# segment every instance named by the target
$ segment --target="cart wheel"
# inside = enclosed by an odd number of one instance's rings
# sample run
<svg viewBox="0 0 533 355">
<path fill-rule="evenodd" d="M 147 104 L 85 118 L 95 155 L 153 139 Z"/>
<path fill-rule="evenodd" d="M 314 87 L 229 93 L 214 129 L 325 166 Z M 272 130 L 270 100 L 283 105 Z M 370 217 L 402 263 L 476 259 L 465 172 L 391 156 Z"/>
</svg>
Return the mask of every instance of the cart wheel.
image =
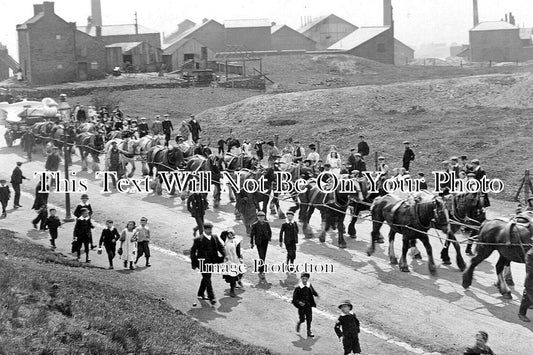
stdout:
<svg viewBox="0 0 533 355">
<path fill-rule="evenodd" d="M 12 147 L 13 143 L 13 139 L 10 133 L 8 132 L 7 132 L 4 137 L 7 145 L 8 147 Z"/>
</svg>

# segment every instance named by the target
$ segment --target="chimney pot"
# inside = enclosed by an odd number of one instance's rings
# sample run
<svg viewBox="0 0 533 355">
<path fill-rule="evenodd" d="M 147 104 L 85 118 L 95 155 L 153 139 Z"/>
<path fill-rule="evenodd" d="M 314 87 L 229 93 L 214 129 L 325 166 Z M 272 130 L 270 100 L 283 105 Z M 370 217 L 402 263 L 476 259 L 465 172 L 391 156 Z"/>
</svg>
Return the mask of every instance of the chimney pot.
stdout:
<svg viewBox="0 0 533 355">
<path fill-rule="evenodd" d="M 271 26 L 276 26 L 276 22 L 271 22 Z"/>
<path fill-rule="evenodd" d="M 204 23 L 208 22 L 208 19 L 206 18 L 205 17 L 202 21 L 202 23 Z"/>
</svg>

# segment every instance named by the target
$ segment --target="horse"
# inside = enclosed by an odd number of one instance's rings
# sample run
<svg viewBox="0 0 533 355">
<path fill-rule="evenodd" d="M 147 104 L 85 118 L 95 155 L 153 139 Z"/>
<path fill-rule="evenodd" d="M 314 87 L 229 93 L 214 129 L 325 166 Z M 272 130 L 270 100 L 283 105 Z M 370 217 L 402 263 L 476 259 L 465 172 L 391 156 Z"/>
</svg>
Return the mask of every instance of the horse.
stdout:
<svg viewBox="0 0 533 355">
<path fill-rule="evenodd" d="M 473 275 L 476 266 L 491 255 L 494 250 L 498 251 L 500 256 L 496 265 L 497 281 L 496 285 L 505 299 L 512 299 L 511 292 L 505 279 L 504 274 L 504 267 L 512 261 L 519 263 L 525 263 L 526 254 L 533 244 L 533 212 L 527 211 L 510 220 L 498 219 L 488 220 L 483 222 L 477 239 L 478 243 L 476 246 L 476 255 L 471 259 L 471 263 L 463 275 L 462 285 L 467 290 L 472 283 Z"/>
<path fill-rule="evenodd" d="M 120 139 L 125 139 L 130 138 L 134 136 L 134 132 L 133 132 L 129 130 L 111 130 L 106 136 L 107 140 Z"/>
<path fill-rule="evenodd" d="M 97 129 L 96 130 L 96 125 L 90 122 L 84 122 L 80 124 L 79 124 L 77 128 L 77 132 L 80 133 L 88 132 L 90 133 L 94 133 Z"/>
<path fill-rule="evenodd" d="M 306 238 L 312 238 L 313 234 L 309 226 L 309 222 L 312 214 L 316 207 L 321 213 L 321 231 L 319 235 L 319 241 L 325 242 L 326 232 L 331 228 L 336 228 L 338 232 L 338 244 L 339 248 L 346 248 L 346 243 L 344 237 L 344 220 L 350 199 L 358 195 L 356 191 L 341 192 L 341 184 L 338 184 L 333 191 L 325 192 L 319 189 L 317 184 L 311 181 L 305 190 L 298 194 L 300 213 L 302 220 L 302 228 Z"/>
<path fill-rule="evenodd" d="M 163 132 L 162 121 L 158 120 L 154 120 L 152 123 L 151 127 L 151 131 L 152 131 L 154 135 L 159 135 L 165 133 Z"/>
<path fill-rule="evenodd" d="M 223 170 L 230 173 L 230 174 L 236 181 L 236 171 L 244 169 L 255 170 L 258 161 L 254 158 L 243 154 L 236 155 L 228 152 L 224 156 L 221 163 Z M 230 202 L 235 202 L 235 192 L 232 186 L 229 190 Z M 236 216 L 239 220 L 239 215 L 236 209 Z"/>
<path fill-rule="evenodd" d="M 382 181 L 384 180 L 379 180 L 377 187 L 377 192 L 369 192 L 370 182 L 366 179 L 356 179 L 359 183 L 362 198 L 356 199 L 352 199 L 349 204 L 351 215 L 351 220 L 348 226 L 348 233 L 349 237 L 353 239 L 357 238 L 357 231 L 355 227 L 359 217 L 360 212 L 369 210 L 372 205 L 373 201 L 379 196 L 383 196 L 386 194 L 382 187 Z M 381 238 L 376 242 L 383 243 L 383 239 Z"/>
<path fill-rule="evenodd" d="M 54 122 L 50 121 L 46 121 L 42 122 L 38 122 L 31 126 L 31 131 L 35 138 L 35 143 L 37 144 L 41 143 L 42 147 L 43 155 L 46 156 L 47 154 L 46 146 L 50 139 L 50 133 L 55 124 Z"/>
<path fill-rule="evenodd" d="M 161 144 L 161 139 L 164 139 L 164 136 L 160 135 L 156 135 L 152 136 L 151 135 L 147 135 L 135 141 L 137 142 L 138 155 L 139 154 L 141 158 L 142 170 L 142 175 L 148 175 L 149 171 L 147 166 L 146 157 L 147 153 L 151 148 Z"/>
<path fill-rule="evenodd" d="M 112 147 L 112 142 L 116 142 L 119 150 L 126 152 L 127 153 L 120 153 L 120 162 L 122 166 L 122 172 L 127 172 L 126 167 L 129 163 L 132 167 L 131 172 L 127 176 L 129 179 L 133 176 L 136 169 L 135 162 L 135 157 L 137 150 L 137 140 L 126 138 L 128 139 L 114 139 L 106 142 L 105 146 L 106 162 L 106 171 L 109 167 L 109 153 Z"/>
<path fill-rule="evenodd" d="M 182 151 L 176 147 L 155 146 L 149 149 L 146 156 L 149 171 L 149 175 L 153 176 L 155 183 L 155 189 L 158 195 L 162 194 L 161 178 L 158 174 L 158 172 L 170 172 L 175 170 L 185 162 L 185 160 Z M 175 194 L 175 188 L 173 185 L 170 194 Z"/>
<path fill-rule="evenodd" d="M 402 254 L 399 266 L 401 272 L 406 272 L 410 271 L 407 265 L 406 256 L 411 240 L 420 239 L 425 246 L 428 256 L 428 266 L 429 270 L 432 275 L 436 275 L 436 269 L 432 253 L 432 248 L 427 233 L 433 222 L 436 228 L 441 228 L 449 237 L 452 233 L 449 221 L 448 211 L 444 202 L 441 198 L 428 193 L 422 192 L 414 197 L 407 199 L 400 199 L 397 197 L 389 194 L 375 199 L 371 207 L 371 212 L 373 228 L 371 233 L 372 239 L 372 245 L 368 248 L 367 253 L 370 257 L 375 251 L 375 245 L 380 236 L 379 230 L 384 222 L 388 224 L 390 229 L 389 234 L 389 256 L 391 265 L 398 263 L 394 250 L 394 238 L 396 233 L 403 234 L 403 241 Z"/>
<path fill-rule="evenodd" d="M 99 133 L 82 132 L 77 135 L 76 140 L 76 145 L 80 152 L 81 161 L 82 167 L 82 171 L 87 171 L 87 157 L 90 153 L 93 163 L 92 171 L 96 171 L 100 170 L 98 164 L 100 162 L 99 157 L 100 153 L 104 152 L 105 144 L 104 138 L 103 134 Z"/>
<path fill-rule="evenodd" d="M 63 124 L 60 124 L 53 127 L 51 137 L 53 138 L 57 145 L 60 149 L 60 154 L 63 154 L 63 150 L 65 142 L 65 139 L 68 147 L 69 155 L 72 153 L 72 149 L 76 141 L 76 131 L 73 126 L 69 125 L 65 127 Z M 70 161 L 67 163 L 70 164 Z M 68 157 L 65 159 L 69 159 Z"/>
</svg>

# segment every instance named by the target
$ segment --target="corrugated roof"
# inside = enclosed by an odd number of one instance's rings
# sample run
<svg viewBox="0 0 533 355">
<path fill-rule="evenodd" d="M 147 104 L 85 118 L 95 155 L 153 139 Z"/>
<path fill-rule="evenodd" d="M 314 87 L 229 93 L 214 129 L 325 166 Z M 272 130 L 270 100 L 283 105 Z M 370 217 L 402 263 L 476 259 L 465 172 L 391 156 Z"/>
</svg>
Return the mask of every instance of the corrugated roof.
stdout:
<svg viewBox="0 0 533 355">
<path fill-rule="evenodd" d="M 506 22 L 502 21 L 489 21 L 485 22 L 481 22 L 469 31 L 482 31 L 499 30 L 518 29 L 518 27 Z"/>
<path fill-rule="evenodd" d="M 41 12 L 24 22 L 23 24 L 17 25 L 17 29 L 26 29 L 28 28 L 27 25 L 30 24 L 36 23 L 38 21 L 44 16 L 44 12 Z"/>
<path fill-rule="evenodd" d="M 215 20 L 209 20 L 205 22 L 197 25 L 187 30 L 182 33 L 177 37 L 168 42 L 163 43 L 163 47 L 167 49 L 171 46 L 182 40 L 191 36 L 197 31 L 208 24 L 213 22 L 219 24 Z"/>
<path fill-rule="evenodd" d="M 269 19 L 235 19 L 231 20 L 225 20 L 223 25 L 227 28 L 235 28 L 258 27 L 271 27 L 271 23 Z"/>
<path fill-rule="evenodd" d="M 126 24 L 122 25 L 106 25 L 102 26 L 102 36 L 127 35 L 132 35 L 136 34 L 135 24 Z M 83 32 L 92 36 L 96 36 L 96 26 L 87 27 L 89 26 L 80 26 L 76 28 Z M 159 31 L 148 28 L 138 24 L 138 34 L 148 34 L 159 33 Z"/>
<path fill-rule="evenodd" d="M 387 26 L 388 27 L 379 26 L 381 27 L 361 27 L 353 32 L 332 45 L 327 49 L 340 50 L 350 50 L 357 47 L 391 28 Z"/>
<path fill-rule="evenodd" d="M 125 53 L 142 44 L 144 42 L 122 42 L 120 43 L 115 43 L 110 45 L 106 45 L 106 48 L 118 47 L 122 48 L 122 52 Z"/>
<path fill-rule="evenodd" d="M 352 24 L 349 22 L 333 14 L 330 14 L 325 16 L 321 16 L 313 20 L 313 21 L 302 27 L 297 30 L 298 32 L 303 33 L 307 31 L 327 19 L 331 17 L 335 17 L 340 20 L 346 23 L 352 25 L 357 30 L 357 26 Z"/>
</svg>

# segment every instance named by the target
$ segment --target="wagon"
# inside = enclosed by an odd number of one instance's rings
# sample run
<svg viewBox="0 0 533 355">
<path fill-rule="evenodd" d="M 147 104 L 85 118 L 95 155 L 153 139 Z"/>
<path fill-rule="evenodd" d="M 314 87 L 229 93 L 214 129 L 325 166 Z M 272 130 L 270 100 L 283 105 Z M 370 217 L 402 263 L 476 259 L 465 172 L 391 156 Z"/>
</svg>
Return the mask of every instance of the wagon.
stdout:
<svg viewBox="0 0 533 355">
<path fill-rule="evenodd" d="M 43 109 L 27 107 L 16 117 L 8 117 L 5 122 L 6 122 L 6 131 L 4 135 L 5 140 L 8 147 L 12 146 L 14 141 L 22 137 L 26 131 L 29 131 L 34 124 L 40 122 L 48 121 L 59 122 L 59 116 L 54 116 L 48 117 L 43 115 Z"/>
</svg>

